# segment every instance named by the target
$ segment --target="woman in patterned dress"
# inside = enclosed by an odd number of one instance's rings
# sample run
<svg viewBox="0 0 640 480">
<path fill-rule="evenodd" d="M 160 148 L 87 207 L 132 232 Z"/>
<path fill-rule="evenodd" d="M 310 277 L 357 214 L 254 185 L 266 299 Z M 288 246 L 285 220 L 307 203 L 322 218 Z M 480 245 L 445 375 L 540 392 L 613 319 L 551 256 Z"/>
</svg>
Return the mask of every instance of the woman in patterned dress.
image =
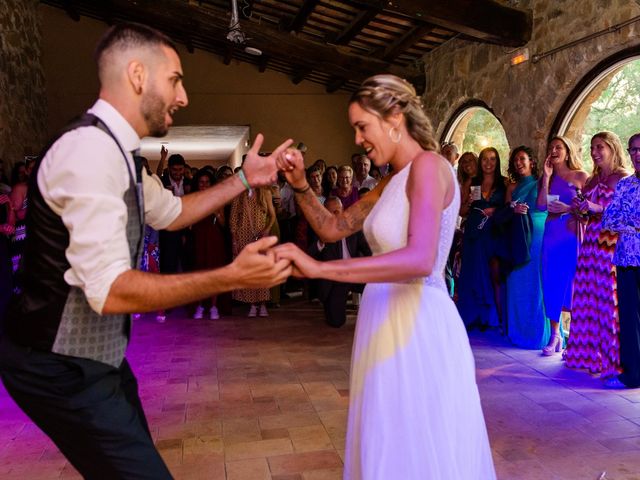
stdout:
<svg viewBox="0 0 640 480">
<path fill-rule="evenodd" d="M 602 228 L 602 213 L 612 200 L 616 185 L 619 180 L 629 175 L 621 143 L 616 134 L 609 132 L 600 132 L 593 136 L 591 142 L 591 154 L 594 164 L 594 171 L 586 183 L 583 192 L 578 192 L 572 203 L 573 209 L 586 220 L 587 224 L 584 239 L 580 249 L 574 283 L 572 310 L 571 332 L 565 354 L 566 366 L 572 368 L 584 368 L 593 374 L 600 374 L 603 379 L 617 375 L 620 369 L 618 332 L 619 328 L 616 285 L 616 273 L 612 261 L 617 235 Z"/>
<path fill-rule="evenodd" d="M 232 251 L 234 259 L 246 245 L 262 237 L 269 235 L 276 217 L 272 201 L 271 189 L 267 187 L 262 187 L 249 192 L 245 192 L 234 199 L 231 204 L 229 223 L 232 239 Z M 265 304 L 271 299 L 269 288 L 260 288 L 258 289 L 249 289 L 235 290 L 232 295 L 234 300 L 250 304 L 248 316 L 253 317 L 260 316 L 265 318 L 269 315 Z"/>
</svg>

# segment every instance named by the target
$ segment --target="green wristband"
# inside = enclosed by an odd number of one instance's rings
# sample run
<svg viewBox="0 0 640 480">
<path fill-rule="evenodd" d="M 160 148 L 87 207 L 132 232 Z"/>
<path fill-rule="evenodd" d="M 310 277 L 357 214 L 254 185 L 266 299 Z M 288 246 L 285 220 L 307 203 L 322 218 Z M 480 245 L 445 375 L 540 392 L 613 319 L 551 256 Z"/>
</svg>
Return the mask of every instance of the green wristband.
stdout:
<svg viewBox="0 0 640 480">
<path fill-rule="evenodd" d="M 250 192 L 253 190 L 248 182 L 246 177 L 242 169 L 241 169 L 236 173 L 238 173 L 238 177 L 239 177 L 242 183 L 249 192 Z"/>
</svg>

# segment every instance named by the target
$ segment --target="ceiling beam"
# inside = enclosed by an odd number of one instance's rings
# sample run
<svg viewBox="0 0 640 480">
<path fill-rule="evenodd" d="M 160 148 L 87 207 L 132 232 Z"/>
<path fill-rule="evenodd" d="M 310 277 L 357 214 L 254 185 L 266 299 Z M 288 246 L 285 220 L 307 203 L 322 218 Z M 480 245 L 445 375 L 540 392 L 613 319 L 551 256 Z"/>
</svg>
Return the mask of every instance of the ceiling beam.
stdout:
<svg viewBox="0 0 640 480">
<path fill-rule="evenodd" d="M 229 66 L 233 58 L 234 48 L 234 46 L 230 43 L 227 47 L 223 56 L 223 64 Z"/>
<path fill-rule="evenodd" d="M 292 31 L 299 32 L 303 28 L 307 21 L 307 20 L 319 2 L 319 0 L 305 0 L 303 4 L 297 14 L 286 27 L 286 31 Z"/>
<path fill-rule="evenodd" d="M 69 17 L 74 21 L 77 22 L 80 20 L 80 15 L 74 4 L 75 3 L 71 0 L 67 0 L 63 1 L 64 9 Z"/>
<path fill-rule="evenodd" d="M 408 31 L 401 37 L 382 51 L 380 55 L 380 58 L 385 61 L 390 61 L 414 45 L 427 35 L 432 32 L 435 26 L 431 24 L 421 24 L 415 26 Z"/>
<path fill-rule="evenodd" d="M 336 77 L 329 79 L 329 80 L 326 85 L 326 92 L 329 93 L 333 93 L 340 89 L 346 82 L 347 81 L 343 78 L 335 78 Z"/>
<path fill-rule="evenodd" d="M 291 78 L 293 84 L 297 85 L 303 81 L 311 72 L 312 71 L 308 68 L 304 67 L 297 67 L 294 71 Z"/>
<path fill-rule="evenodd" d="M 494 0 L 449 0 L 445 1 L 437 0 L 356 0 L 359 4 L 368 8 L 382 8 L 387 11 L 437 25 L 469 36 L 480 40 L 505 46 L 516 47 L 524 45 L 531 39 L 532 25 L 532 15 L 530 11 L 525 11 L 502 5 Z"/>
<path fill-rule="evenodd" d="M 326 39 L 329 42 L 338 45 L 344 45 L 348 43 L 366 26 L 371 22 L 382 9 L 383 8 L 370 6 L 370 7 L 364 10 L 360 10 L 350 23 L 344 30 L 333 35 Z"/>
<path fill-rule="evenodd" d="M 259 61 L 258 62 L 259 72 L 263 74 L 266 70 L 268 63 L 270 59 L 270 56 L 263 53 L 260 57 Z"/>
</svg>

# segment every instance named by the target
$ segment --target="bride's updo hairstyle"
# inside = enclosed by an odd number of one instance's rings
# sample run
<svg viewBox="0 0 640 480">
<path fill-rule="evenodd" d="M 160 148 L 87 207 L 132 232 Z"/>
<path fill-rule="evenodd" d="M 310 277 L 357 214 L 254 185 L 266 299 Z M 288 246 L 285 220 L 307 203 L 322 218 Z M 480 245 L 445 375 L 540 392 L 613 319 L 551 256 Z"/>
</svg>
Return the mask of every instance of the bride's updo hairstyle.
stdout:
<svg viewBox="0 0 640 480">
<path fill-rule="evenodd" d="M 432 125 L 423 108 L 421 98 L 417 96 L 415 89 L 409 82 L 394 75 L 388 74 L 380 74 L 367 78 L 349 100 L 349 104 L 356 103 L 365 110 L 383 119 L 397 112 L 402 112 L 405 118 L 407 129 L 412 138 L 416 140 L 424 150 L 437 152 L 439 148 L 434 136 Z"/>
</svg>

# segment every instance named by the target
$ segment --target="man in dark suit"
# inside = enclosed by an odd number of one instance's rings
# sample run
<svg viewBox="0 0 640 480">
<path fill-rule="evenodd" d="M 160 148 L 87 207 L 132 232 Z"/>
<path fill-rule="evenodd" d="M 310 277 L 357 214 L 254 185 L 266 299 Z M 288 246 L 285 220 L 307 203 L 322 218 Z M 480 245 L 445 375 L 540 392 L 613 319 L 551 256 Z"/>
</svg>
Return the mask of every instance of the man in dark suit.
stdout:
<svg viewBox="0 0 640 480">
<path fill-rule="evenodd" d="M 323 304 L 326 322 L 333 327 L 341 327 L 346 322 L 346 308 L 347 296 L 350 291 L 362 292 L 364 285 L 360 284 L 350 284 L 321 279 L 318 282 L 318 297 Z M 362 231 L 358 232 L 337 242 L 331 243 L 324 243 L 314 237 L 310 243 L 308 254 L 321 261 L 326 261 L 372 255 Z M 343 209 L 341 200 L 337 197 L 333 196 L 326 199 L 325 208 L 335 215 L 340 214 Z"/>
</svg>

